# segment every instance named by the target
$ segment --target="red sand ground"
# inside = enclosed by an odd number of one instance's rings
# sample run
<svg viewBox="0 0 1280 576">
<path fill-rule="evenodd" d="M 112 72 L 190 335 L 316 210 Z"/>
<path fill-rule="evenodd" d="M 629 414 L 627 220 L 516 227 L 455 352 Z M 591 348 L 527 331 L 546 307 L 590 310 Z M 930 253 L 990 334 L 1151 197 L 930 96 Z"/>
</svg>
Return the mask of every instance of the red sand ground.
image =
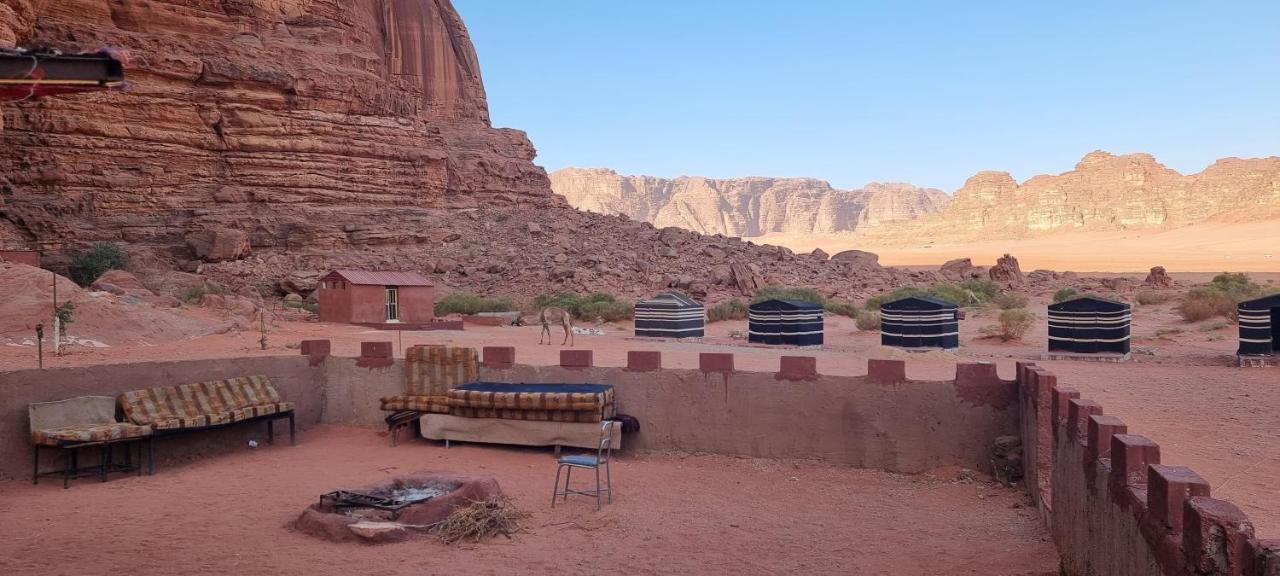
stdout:
<svg viewBox="0 0 1280 576">
<path fill-rule="evenodd" d="M 549 498 L 555 467 L 551 451 L 465 445 L 449 448 L 420 440 L 392 448 L 384 435 L 362 429 L 323 427 L 300 436 L 298 447 L 274 446 L 214 457 L 145 477 L 120 477 L 103 484 L 84 480 L 63 491 L 59 483 L 5 485 L 0 511 L 0 574 L 155 574 L 405 575 L 444 574 L 907 574 L 1056 575 L 1057 555 L 1023 492 L 978 481 L 959 481 L 954 470 L 936 475 L 906 476 L 814 464 L 707 456 L 652 455 L 620 457 L 615 463 L 616 502 L 597 513 L 594 500 L 578 496 L 552 510 Z M 328 543 L 285 529 L 286 524 L 325 491 L 363 485 L 407 472 L 432 469 L 494 475 L 522 509 L 533 515 L 523 523 L 528 530 L 512 538 L 450 548 L 435 541 L 374 546 Z"/>
</svg>

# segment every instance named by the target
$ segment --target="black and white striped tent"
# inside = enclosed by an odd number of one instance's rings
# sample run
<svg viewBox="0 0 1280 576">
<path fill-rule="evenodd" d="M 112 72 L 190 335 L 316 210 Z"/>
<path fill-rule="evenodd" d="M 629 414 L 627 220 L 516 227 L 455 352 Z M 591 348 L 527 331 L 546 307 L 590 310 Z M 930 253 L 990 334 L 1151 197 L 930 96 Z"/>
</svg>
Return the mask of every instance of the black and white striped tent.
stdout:
<svg viewBox="0 0 1280 576">
<path fill-rule="evenodd" d="M 635 306 L 635 335 L 642 337 L 655 337 L 678 338 L 703 337 L 704 333 L 706 313 L 703 305 L 679 293 L 669 292 L 660 294 L 654 298 L 638 302 Z"/>
<path fill-rule="evenodd" d="M 1278 294 L 1240 303 L 1238 307 L 1240 337 L 1238 355 L 1263 355 L 1280 354 L 1280 294 Z"/>
<path fill-rule="evenodd" d="M 1131 318 L 1131 306 L 1123 302 L 1091 296 L 1084 296 L 1048 306 L 1048 350 L 1052 352 L 1129 354 L 1130 350 Z"/>
<path fill-rule="evenodd" d="M 822 345 L 824 340 L 824 331 L 823 306 L 805 301 L 772 299 L 749 305 L 749 342 L 770 344 L 811 345 Z"/>
<path fill-rule="evenodd" d="M 954 304 L 927 296 L 912 296 L 883 304 L 880 311 L 881 321 L 882 345 L 909 348 L 931 348 L 954 349 L 959 347 L 958 307 Z"/>
</svg>

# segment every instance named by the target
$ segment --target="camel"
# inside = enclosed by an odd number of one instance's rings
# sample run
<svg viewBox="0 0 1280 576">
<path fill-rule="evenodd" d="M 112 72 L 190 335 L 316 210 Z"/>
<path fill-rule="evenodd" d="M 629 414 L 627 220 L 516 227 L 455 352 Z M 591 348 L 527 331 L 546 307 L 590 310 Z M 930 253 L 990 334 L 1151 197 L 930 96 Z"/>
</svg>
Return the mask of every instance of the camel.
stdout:
<svg viewBox="0 0 1280 576">
<path fill-rule="evenodd" d="M 559 324 L 564 328 L 565 338 L 562 342 L 562 346 L 567 342 L 571 348 L 573 345 L 573 324 L 572 315 L 567 311 L 561 308 L 555 307 L 546 307 L 539 312 L 538 320 L 542 327 L 539 344 L 543 344 L 543 337 L 547 340 L 546 344 L 552 345 L 550 324 L 554 323 Z"/>
</svg>

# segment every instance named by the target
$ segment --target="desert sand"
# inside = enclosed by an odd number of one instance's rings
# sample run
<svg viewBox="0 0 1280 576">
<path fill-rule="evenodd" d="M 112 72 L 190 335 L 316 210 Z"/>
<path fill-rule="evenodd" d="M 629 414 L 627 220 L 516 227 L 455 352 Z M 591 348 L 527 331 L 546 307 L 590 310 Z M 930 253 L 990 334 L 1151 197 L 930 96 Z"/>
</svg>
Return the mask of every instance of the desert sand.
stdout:
<svg viewBox="0 0 1280 576">
<path fill-rule="evenodd" d="M 936 266 L 955 258 L 971 258 L 977 263 L 988 265 L 1002 254 L 1011 253 L 1017 256 L 1024 270 L 1041 269 L 1083 272 L 1144 272 L 1155 264 L 1183 272 L 1248 271 L 1266 273 L 1280 273 L 1280 220 L 1247 223 L 1206 223 L 1163 231 L 1121 231 L 1064 233 L 1025 239 L 959 243 L 933 243 L 925 239 L 913 246 L 876 244 L 875 240 L 848 234 L 816 236 L 774 234 L 751 239 L 758 242 L 782 245 L 799 252 L 807 252 L 820 247 L 830 255 L 852 248 L 877 253 L 883 266 Z"/>
</svg>

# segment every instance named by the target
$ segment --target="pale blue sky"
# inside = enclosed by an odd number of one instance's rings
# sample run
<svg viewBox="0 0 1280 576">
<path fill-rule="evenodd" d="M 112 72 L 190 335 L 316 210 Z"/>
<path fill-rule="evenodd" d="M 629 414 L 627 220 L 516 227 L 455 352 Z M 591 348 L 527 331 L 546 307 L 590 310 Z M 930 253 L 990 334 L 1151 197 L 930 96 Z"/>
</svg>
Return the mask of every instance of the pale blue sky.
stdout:
<svg viewBox="0 0 1280 576">
<path fill-rule="evenodd" d="M 1280 155 L 1280 1 L 945 2 L 721 0 L 455 0 L 478 48 L 494 125 L 526 130 L 539 150 L 538 163 L 552 170 L 567 166 L 611 167 L 625 174 L 732 176 L 811 176 L 848 189 L 872 181 L 907 181 L 952 192 L 978 169 L 1007 170 L 1019 179 L 1069 170 L 1085 153 L 1098 148 L 1117 153 L 1144 151 L 1183 173 L 1198 171 L 1219 157 Z"/>
</svg>

